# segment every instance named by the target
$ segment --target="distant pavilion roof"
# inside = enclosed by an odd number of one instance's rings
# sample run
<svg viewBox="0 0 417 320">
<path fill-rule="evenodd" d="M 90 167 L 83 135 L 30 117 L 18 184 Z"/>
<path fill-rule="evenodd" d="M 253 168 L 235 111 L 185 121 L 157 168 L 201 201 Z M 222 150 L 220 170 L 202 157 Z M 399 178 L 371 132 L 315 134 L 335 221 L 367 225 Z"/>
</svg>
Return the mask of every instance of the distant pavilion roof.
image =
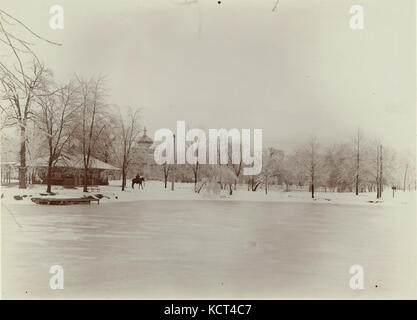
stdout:
<svg viewBox="0 0 417 320">
<path fill-rule="evenodd" d="M 56 163 L 55 167 L 62 167 L 71 168 L 84 169 L 83 156 L 81 155 L 64 155 Z M 113 170 L 120 171 L 121 169 L 99 160 L 95 158 L 90 156 L 89 165 L 90 168 L 94 169 L 109 170 Z M 37 167 L 48 167 L 48 157 L 41 157 L 33 160 L 32 166 Z"/>
</svg>

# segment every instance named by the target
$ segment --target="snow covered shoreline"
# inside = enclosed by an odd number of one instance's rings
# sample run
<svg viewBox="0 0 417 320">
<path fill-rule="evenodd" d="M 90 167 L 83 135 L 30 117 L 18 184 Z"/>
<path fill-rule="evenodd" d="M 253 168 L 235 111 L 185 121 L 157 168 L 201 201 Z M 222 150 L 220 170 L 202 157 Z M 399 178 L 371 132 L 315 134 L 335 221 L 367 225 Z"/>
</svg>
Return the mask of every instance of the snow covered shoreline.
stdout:
<svg viewBox="0 0 417 320">
<path fill-rule="evenodd" d="M 228 190 L 223 190 L 219 195 L 211 195 L 204 191 L 199 194 L 193 192 L 194 185 L 191 183 L 175 183 L 175 191 L 171 191 L 171 184 L 165 189 L 162 182 L 158 181 L 147 181 L 143 190 L 137 187 L 133 189 L 128 185 L 125 191 L 121 191 L 120 181 L 112 181 L 110 185 L 106 186 L 101 186 L 96 190 L 92 190 L 87 193 L 82 192 L 82 187 L 70 189 L 59 186 L 53 186 L 52 190 L 55 195 L 46 195 L 46 186 L 42 185 L 30 185 L 28 189 L 20 189 L 16 186 L 9 187 L 5 185 L 1 187 L 2 198 L 1 201 L 6 204 L 15 205 L 37 205 L 30 200 L 33 197 L 54 197 L 65 198 L 89 196 L 97 196 L 101 197 L 100 204 L 149 200 L 206 200 L 229 201 L 280 202 L 299 202 L 320 203 L 354 205 L 382 205 L 399 206 L 415 204 L 416 200 L 416 192 L 409 192 L 397 191 L 394 198 L 392 196 L 392 191 L 388 190 L 383 193 L 382 201 L 375 202 L 376 198 L 375 193 L 363 193 L 356 197 L 353 193 L 317 192 L 313 200 L 310 193 L 305 191 L 295 191 L 285 192 L 281 190 L 273 189 L 268 190 L 268 194 L 265 194 L 264 190 L 259 190 L 255 192 L 247 191 L 247 185 L 239 185 L 237 190 L 233 191 L 233 195 L 229 195 Z M 15 200 L 13 196 L 21 196 L 23 200 Z"/>
</svg>

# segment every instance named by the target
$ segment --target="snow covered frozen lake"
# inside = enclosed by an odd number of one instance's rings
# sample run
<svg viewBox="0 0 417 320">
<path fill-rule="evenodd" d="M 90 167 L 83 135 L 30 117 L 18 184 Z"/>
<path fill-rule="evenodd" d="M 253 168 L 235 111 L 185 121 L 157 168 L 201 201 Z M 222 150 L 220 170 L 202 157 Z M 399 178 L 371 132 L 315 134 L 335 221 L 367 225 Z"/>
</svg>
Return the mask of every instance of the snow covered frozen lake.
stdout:
<svg viewBox="0 0 417 320">
<path fill-rule="evenodd" d="M 144 201 L 68 206 L 62 207 L 7 204 L 7 211 L 2 205 L 2 266 L 3 298 L 137 298 L 154 299 L 183 298 L 187 299 L 232 298 L 274 299 L 281 298 L 355 298 L 417 298 L 416 229 L 415 204 L 392 206 L 377 204 L 352 205 L 348 204 L 238 201 L 146 200 Z M 365 287 L 362 291 L 349 288 L 350 265 L 362 265 L 364 270 Z M 60 264 L 64 269 L 64 290 L 52 290 L 49 286 L 49 267 Z"/>
</svg>

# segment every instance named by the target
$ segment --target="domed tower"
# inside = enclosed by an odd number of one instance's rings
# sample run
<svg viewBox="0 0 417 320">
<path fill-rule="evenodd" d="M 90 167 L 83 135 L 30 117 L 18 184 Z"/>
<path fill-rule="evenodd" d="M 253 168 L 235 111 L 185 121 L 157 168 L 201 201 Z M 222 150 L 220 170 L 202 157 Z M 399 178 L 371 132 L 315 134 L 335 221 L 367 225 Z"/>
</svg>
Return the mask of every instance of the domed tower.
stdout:
<svg viewBox="0 0 417 320">
<path fill-rule="evenodd" d="M 141 172 L 140 174 L 145 176 L 148 179 L 152 177 L 153 167 L 154 162 L 153 151 L 153 140 L 148 136 L 147 135 L 147 131 L 146 127 L 144 127 L 144 131 L 142 136 L 138 139 L 137 144 L 138 144 L 141 156 L 141 161 L 142 165 L 141 168 Z"/>
<path fill-rule="evenodd" d="M 153 140 L 148 136 L 147 135 L 147 130 L 145 126 L 144 128 L 144 132 L 143 134 L 138 140 L 139 147 L 147 149 L 150 149 L 153 143 Z"/>
</svg>

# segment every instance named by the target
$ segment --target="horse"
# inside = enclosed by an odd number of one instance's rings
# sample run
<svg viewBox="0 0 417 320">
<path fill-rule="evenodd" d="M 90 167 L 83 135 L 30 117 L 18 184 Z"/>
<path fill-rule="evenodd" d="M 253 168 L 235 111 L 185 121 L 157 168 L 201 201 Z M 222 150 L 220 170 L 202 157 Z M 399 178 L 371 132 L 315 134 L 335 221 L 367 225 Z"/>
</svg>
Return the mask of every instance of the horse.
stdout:
<svg viewBox="0 0 417 320">
<path fill-rule="evenodd" d="M 134 189 L 134 185 L 137 184 L 140 186 L 138 187 L 144 189 L 143 183 L 145 180 L 146 179 L 142 176 L 138 177 L 137 175 L 136 177 L 132 179 L 132 189 Z"/>
</svg>

